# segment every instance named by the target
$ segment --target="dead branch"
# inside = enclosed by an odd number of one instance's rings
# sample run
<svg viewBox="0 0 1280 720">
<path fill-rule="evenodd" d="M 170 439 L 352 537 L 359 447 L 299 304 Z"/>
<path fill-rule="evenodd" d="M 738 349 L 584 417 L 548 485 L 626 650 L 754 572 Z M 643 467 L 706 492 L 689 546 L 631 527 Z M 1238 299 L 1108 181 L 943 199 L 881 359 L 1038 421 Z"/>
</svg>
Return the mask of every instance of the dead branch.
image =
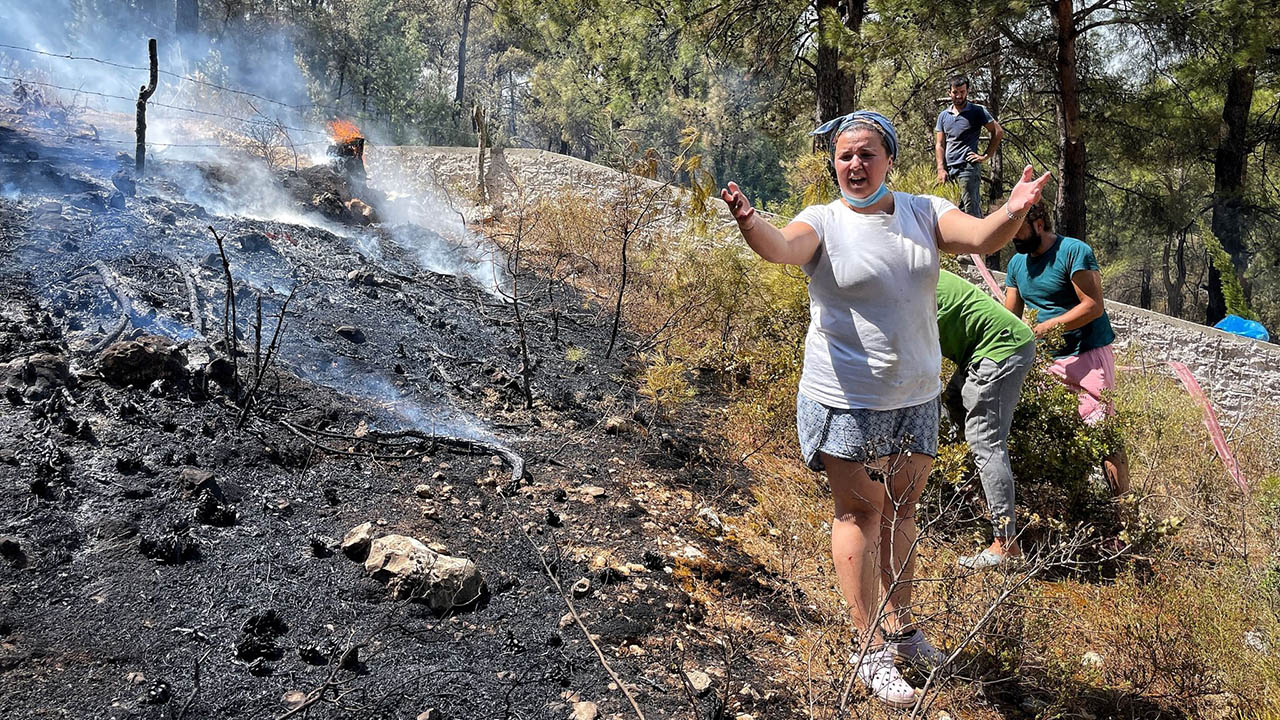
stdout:
<svg viewBox="0 0 1280 720">
<path fill-rule="evenodd" d="M 237 427 L 242 426 L 250 409 L 256 402 L 256 396 L 267 371 L 270 367 L 275 355 L 278 350 L 281 333 L 288 306 L 296 294 L 297 286 L 296 283 L 282 305 L 272 337 L 269 342 L 264 359 L 261 354 L 261 300 L 260 295 L 257 302 L 257 318 L 255 326 L 255 364 L 253 382 L 245 397 L 241 412 L 237 422 Z"/>
<path fill-rule="evenodd" d="M 391 432 L 371 431 L 364 438 L 296 424 L 282 419 L 279 423 L 310 442 L 316 442 L 308 434 L 350 441 L 356 443 L 368 443 L 394 447 L 403 447 L 407 444 L 392 444 L 385 441 L 406 438 L 430 443 L 432 447 L 442 445 L 474 455 L 488 454 L 503 457 L 512 468 L 512 484 L 517 487 L 526 474 L 524 458 L 504 445 L 473 439 L 409 429 Z M 383 459 L 402 459 L 415 456 L 403 455 L 378 456 L 373 454 L 338 450 L 314 443 L 322 449 L 342 454 Z M 429 454 L 430 449 L 418 454 Z"/>
<path fill-rule="evenodd" d="M 206 330 L 204 316 L 201 308 L 197 289 L 193 280 L 194 270 L 179 265 L 179 271 L 182 276 L 187 291 L 192 324 L 194 329 L 203 336 Z"/>
<path fill-rule="evenodd" d="M 147 103 L 156 90 L 158 78 L 157 43 L 156 38 L 151 38 L 148 43 L 149 63 L 149 85 L 140 86 L 136 107 L 136 123 L 135 174 L 140 178 L 145 170 L 146 139 L 146 113 Z"/>
<path fill-rule="evenodd" d="M 201 686 L 200 672 L 201 664 L 213 652 L 213 648 L 209 648 L 202 657 L 195 658 L 193 670 L 193 685 L 191 693 L 177 714 L 173 716 L 173 720 L 183 720 L 188 710 L 196 699 L 200 690 Z"/>
<path fill-rule="evenodd" d="M 517 525 L 520 531 L 530 545 L 538 559 L 546 575 L 566 605 L 573 619 L 595 652 L 599 661 L 614 683 L 625 696 L 632 708 L 638 720 L 645 720 L 645 716 L 633 694 L 627 686 L 613 669 L 607 660 L 602 650 L 577 612 L 569 596 L 564 590 L 558 578 L 536 544 L 521 525 Z"/>
<path fill-rule="evenodd" d="M 237 326 L 237 316 L 234 285 L 227 256 L 225 250 L 223 239 L 211 225 L 207 228 L 213 234 L 219 253 L 224 274 L 225 289 L 224 310 L 224 349 L 228 354 L 232 367 L 232 375 L 238 391 L 240 382 L 237 357 L 238 353 Z"/>
</svg>

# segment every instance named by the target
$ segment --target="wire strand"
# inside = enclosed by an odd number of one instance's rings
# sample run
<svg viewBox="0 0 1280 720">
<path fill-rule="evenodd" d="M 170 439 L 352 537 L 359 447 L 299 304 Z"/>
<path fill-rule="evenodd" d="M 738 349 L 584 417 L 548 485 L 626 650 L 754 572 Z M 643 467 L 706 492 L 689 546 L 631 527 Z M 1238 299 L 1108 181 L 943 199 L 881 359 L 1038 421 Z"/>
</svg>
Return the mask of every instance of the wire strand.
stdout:
<svg viewBox="0 0 1280 720">
<path fill-rule="evenodd" d="M 343 112 L 340 107 L 319 103 L 290 104 L 248 91 L 229 87 L 193 77 L 160 69 L 159 74 L 227 92 L 254 98 L 292 110 L 300 110 L 310 108 L 319 108 L 339 113 Z M 79 56 L 68 53 L 56 53 L 13 45 L 0 43 L 0 48 L 11 49 L 54 58 L 81 61 L 88 61 L 112 67 L 147 72 L 149 67 L 124 64 L 90 56 Z"/>
<path fill-rule="evenodd" d="M 146 105 L 165 108 L 199 115 L 229 119 L 249 124 L 272 127 L 278 127 L 304 133 L 327 136 L 327 132 L 319 131 L 296 127 L 264 119 L 245 118 L 226 114 L 169 104 L 153 100 L 149 100 Z M 136 102 L 136 98 L 65 86 L 4 75 L 0 75 L 0 80 L 8 80 L 37 85 L 70 92 L 87 94 L 105 98 L 115 99 L 130 102 Z"/>
</svg>

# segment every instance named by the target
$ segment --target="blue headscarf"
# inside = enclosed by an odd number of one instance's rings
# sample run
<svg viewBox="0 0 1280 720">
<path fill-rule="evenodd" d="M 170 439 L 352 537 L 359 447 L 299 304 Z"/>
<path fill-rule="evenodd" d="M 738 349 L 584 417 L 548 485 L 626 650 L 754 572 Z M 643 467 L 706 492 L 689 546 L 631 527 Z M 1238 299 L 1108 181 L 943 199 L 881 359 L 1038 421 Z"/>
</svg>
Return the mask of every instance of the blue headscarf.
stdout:
<svg viewBox="0 0 1280 720">
<path fill-rule="evenodd" d="M 875 124 L 882 130 L 887 142 L 889 152 L 891 159 L 896 160 L 898 145 L 896 131 L 890 120 L 878 112 L 866 110 L 860 110 L 849 114 L 835 118 L 823 124 L 811 131 L 809 135 L 831 136 L 827 139 L 832 140 L 855 123 L 861 121 Z"/>
</svg>

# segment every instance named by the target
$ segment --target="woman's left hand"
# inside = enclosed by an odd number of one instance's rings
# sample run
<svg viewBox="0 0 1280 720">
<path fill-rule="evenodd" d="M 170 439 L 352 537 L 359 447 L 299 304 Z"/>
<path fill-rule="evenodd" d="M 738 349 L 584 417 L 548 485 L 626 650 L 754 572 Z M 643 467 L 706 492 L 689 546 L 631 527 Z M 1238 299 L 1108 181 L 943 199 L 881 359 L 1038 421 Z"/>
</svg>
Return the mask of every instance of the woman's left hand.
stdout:
<svg viewBox="0 0 1280 720">
<path fill-rule="evenodd" d="M 1020 179 L 1011 192 L 1006 205 L 1011 214 L 1021 216 L 1033 205 L 1038 202 L 1041 198 L 1043 188 L 1051 177 L 1051 173 L 1046 172 L 1038 178 L 1033 179 L 1033 169 L 1031 165 L 1027 165 L 1024 169 Z"/>
</svg>

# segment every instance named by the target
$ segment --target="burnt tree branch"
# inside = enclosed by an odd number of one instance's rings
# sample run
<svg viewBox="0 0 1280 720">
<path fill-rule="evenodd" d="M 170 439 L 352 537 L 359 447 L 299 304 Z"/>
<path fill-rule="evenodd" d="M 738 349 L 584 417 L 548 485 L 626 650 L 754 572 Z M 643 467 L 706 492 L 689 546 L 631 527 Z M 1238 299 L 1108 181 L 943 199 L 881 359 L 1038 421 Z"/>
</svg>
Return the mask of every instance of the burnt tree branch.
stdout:
<svg viewBox="0 0 1280 720">
<path fill-rule="evenodd" d="M 135 162 L 135 175 L 142 176 L 145 166 L 146 107 L 148 101 L 155 92 L 158 78 L 157 42 L 155 38 L 151 38 L 148 43 L 149 61 L 149 84 L 140 87 L 136 108 L 136 139 Z"/>
</svg>

